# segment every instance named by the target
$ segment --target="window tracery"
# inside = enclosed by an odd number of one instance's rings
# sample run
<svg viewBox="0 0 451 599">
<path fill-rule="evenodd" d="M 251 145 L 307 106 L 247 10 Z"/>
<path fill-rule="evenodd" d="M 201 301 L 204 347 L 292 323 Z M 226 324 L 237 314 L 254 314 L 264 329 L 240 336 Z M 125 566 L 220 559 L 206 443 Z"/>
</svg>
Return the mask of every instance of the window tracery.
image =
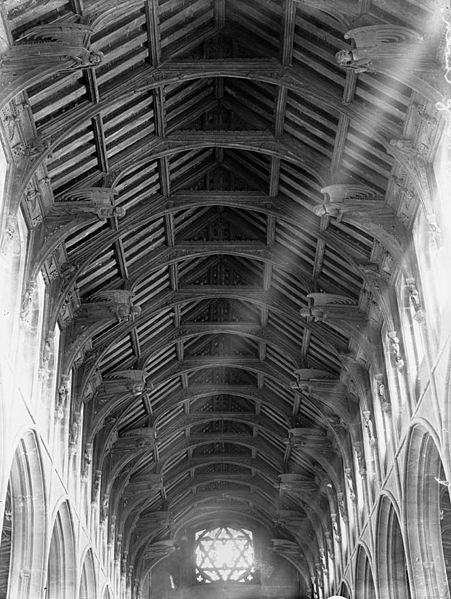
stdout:
<svg viewBox="0 0 451 599">
<path fill-rule="evenodd" d="M 231 582 L 248 583 L 253 582 L 255 573 L 253 535 L 250 530 L 233 528 L 226 526 L 222 526 L 212 529 L 206 529 L 196 532 L 195 537 L 196 579 L 198 583 L 209 583 L 223 581 Z"/>
</svg>

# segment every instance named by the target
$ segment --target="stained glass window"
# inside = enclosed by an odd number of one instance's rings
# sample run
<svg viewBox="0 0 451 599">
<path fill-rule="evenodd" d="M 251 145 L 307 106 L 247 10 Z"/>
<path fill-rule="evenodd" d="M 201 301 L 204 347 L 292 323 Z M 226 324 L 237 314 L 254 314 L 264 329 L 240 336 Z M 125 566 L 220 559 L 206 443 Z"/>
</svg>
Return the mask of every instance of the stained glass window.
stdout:
<svg viewBox="0 0 451 599">
<path fill-rule="evenodd" d="M 223 526 L 212 529 L 198 531 L 195 536 L 196 580 L 201 583 L 210 583 L 220 581 L 227 581 L 244 583 L 253 581 L 255 572 L 253 538 L 252 532 L 244 529 L 235 529 L 228 527 Z"/>
</svg>

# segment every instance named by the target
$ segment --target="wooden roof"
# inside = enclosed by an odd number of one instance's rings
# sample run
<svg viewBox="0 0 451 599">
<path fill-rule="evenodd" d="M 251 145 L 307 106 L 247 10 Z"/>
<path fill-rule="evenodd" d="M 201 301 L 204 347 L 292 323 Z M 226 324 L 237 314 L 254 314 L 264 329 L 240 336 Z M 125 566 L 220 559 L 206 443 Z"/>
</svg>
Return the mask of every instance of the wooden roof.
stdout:
<svg viewBox="0 0 451 599">
<path fill-rule="evenodd" d="M 275 536 L 296 537 L 305 550 L 327 508 L 327 496 L 317 494 L 324 480 L 339 488 L 343 461 L 340 429 L 358 421 L 358 398 L 349 382 L 349 358 L 367 368 L 374 356 L 367 353 L 362 335 L 376 338 L 381 322 L 367 272 L 389 281 L 395 250 L 402 249 L 414 212 L 399 182 L 400 169 L 389 141 L 404 138 L 424 99 L 406 83 L 383 72 L 348 72 L 338 65 L 334 55 L 351 44 L 343 35 L 354 26 L 394 24 L 419 31 L 432 14 L 432 2 L 356 0 L 133 0 L 111 3 L 100 0 L 54 0 L 47 2 L 8 0 L 4 8 L 13 40 L 18 40 L 30 28 L 69 18 L 92 26 L 91 48 L 104 56 L 98 66 L 46 75 L 26 91 L 36 135 L 46 143 L 46 154 L 35 174 L 48 231 L 41 260 L 53 295 L 51 315 L 64 328 L 64 364 L 67 371 L 75 365 L 73 388 L 75 407 L 84 404 L 85 448 L 93 446 L 92 477 L 101 470 L 101 498 L 117 516 L 132 560 L 150 543 L 197 521 L 200 513 L 218 518 L 224 513 L 260 520 Z M 320 209 L 326 200 L 322 188 L 338 184 L 363 186 L 381 211 L 376 219 L 336 218 Z M 63 220 L 60 232 L 53 224 L 79 189 L 92 201 L 98 188 L 109 189 L 120 212 L 101 220 L 89 213 Z M 301 316 L 319 300 L 341 297 L 342 314 L 323 319 Z M 118 290 L 128 290 L 135 313 L 123 318 L 110 308 Z M 143 371 L 144 386 L 133 392 L 129 370 Z M 294 510 L 303 526 L 295 529 L 280 515 Z M 302 386 L 302 375 L 323 381 L 321 389 Z M 393 237 L 389 227 L 399 221 Z"/>
</svg>

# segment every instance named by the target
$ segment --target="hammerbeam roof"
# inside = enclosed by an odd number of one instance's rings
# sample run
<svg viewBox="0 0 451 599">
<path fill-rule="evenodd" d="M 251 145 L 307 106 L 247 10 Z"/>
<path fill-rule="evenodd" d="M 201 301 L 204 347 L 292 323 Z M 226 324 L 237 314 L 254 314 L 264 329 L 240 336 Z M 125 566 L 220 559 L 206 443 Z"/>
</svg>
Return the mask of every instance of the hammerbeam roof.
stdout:
<svg viewBox="0 0 451 599">
<path fill-rule="evenodd" d="M 35 137 L 12 182 L 34 231 L 35 273 L 43 267 L 52 297 L 52 314 L 63 330 L 65 369 L 74 368 L 74 405 L 85 412 L 86 449 L 93 448 L 93 470 L 103 471 L 102 490 L 109 497 L 138 487 L 134 523 L 138 527 L 155 512 L 170 513 L 175 524 L 197 519 L 200 510 L 240 511 L 258 514 L 270 529 L 284 507 L 293 509 L 292 498 L 281 489 L 280 476 L 296 473 L 300 478 L 297 511 L 309 522 L 302 498 L 327 479 L 339 490 L 331 465 L 346 458 L 340 454 L 342 426 L 352 429 L 357 412 L 355 396 L 347 388 L 347 360 L 372 361 L 367 349 L 357 352 L 369 316 L 371 281 L 378 277 L 379 287 L 389 279 L 392 254 L 406 247 L 413 212 L 409 176 L 394 140 L 404 137 L 415 122 L 424 137 L 425 154 L 408 159 L 421 161 L 422 169 L 434 149 L 434 122 L 424 120 L 428 99 L 418 93 L 418 76 L 410 86 L 384 72 L 358 74 L 339 68 L 334 53 L 349 46 L 343 35 L 352 23 L 381 25 L 395 23 L 414 29 L 431 16 L 430 7 L 407 2 L 411 9 L 398 14 L 399 4 L 371 0 L 312 1 L 294 0 L 135 0 L 116 2 L 66 0 L 39 3 L 32 11 L 24 0 L 4 3 L 12 43 L 17 45 L 30 28 L 58 21 L 89 24 L 90 49 L 102 55 L 100 64 L 43 75 L 14 100 L 16 108 L 24 105 Z M 355 213 L 344 195 L 332 201 L 345 203 L 341 214 L 327 212 L 332 199 L 321 191 L 337 184 L 357 186 L 365 208 Z M 320 291 L 330 298 L 323 321 L 301 317 Z M 143 371 L 143 387 L 137 392 L 123 372 Z M 92 204 L 107 196 L 112 202 L 109 212 L 101 213 Z M 310 371 L 312 380 L 300 385 L 296 373 Z M 377 311 L 371 315 L 371 328 L 381 326 Z M 293 442 L 292 430 L 301 430 L 302 443 Z M 390 229 L 387 218 L 399 223 Z"/>
</svg>

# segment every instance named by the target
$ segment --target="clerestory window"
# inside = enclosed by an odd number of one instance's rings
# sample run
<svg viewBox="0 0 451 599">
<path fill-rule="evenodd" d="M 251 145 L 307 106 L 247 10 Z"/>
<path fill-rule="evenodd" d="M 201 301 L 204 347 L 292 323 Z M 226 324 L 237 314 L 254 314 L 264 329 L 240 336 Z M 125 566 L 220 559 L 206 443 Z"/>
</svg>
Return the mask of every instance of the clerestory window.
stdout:
<svg viewBox="0 0 451 599">
<path fill-rule="evenodd" d="M 196 579 L 198 583 L 209 583 L 221 581 L 227 581 L 243 583 L 249 583 L 253 581 L 255 572 L 253 536 L 251 531 L 244 529 L 238 529 L 222 526 L 212 529 L 207 529 L 196 532 L 195 539 Z"/>
</svg>

